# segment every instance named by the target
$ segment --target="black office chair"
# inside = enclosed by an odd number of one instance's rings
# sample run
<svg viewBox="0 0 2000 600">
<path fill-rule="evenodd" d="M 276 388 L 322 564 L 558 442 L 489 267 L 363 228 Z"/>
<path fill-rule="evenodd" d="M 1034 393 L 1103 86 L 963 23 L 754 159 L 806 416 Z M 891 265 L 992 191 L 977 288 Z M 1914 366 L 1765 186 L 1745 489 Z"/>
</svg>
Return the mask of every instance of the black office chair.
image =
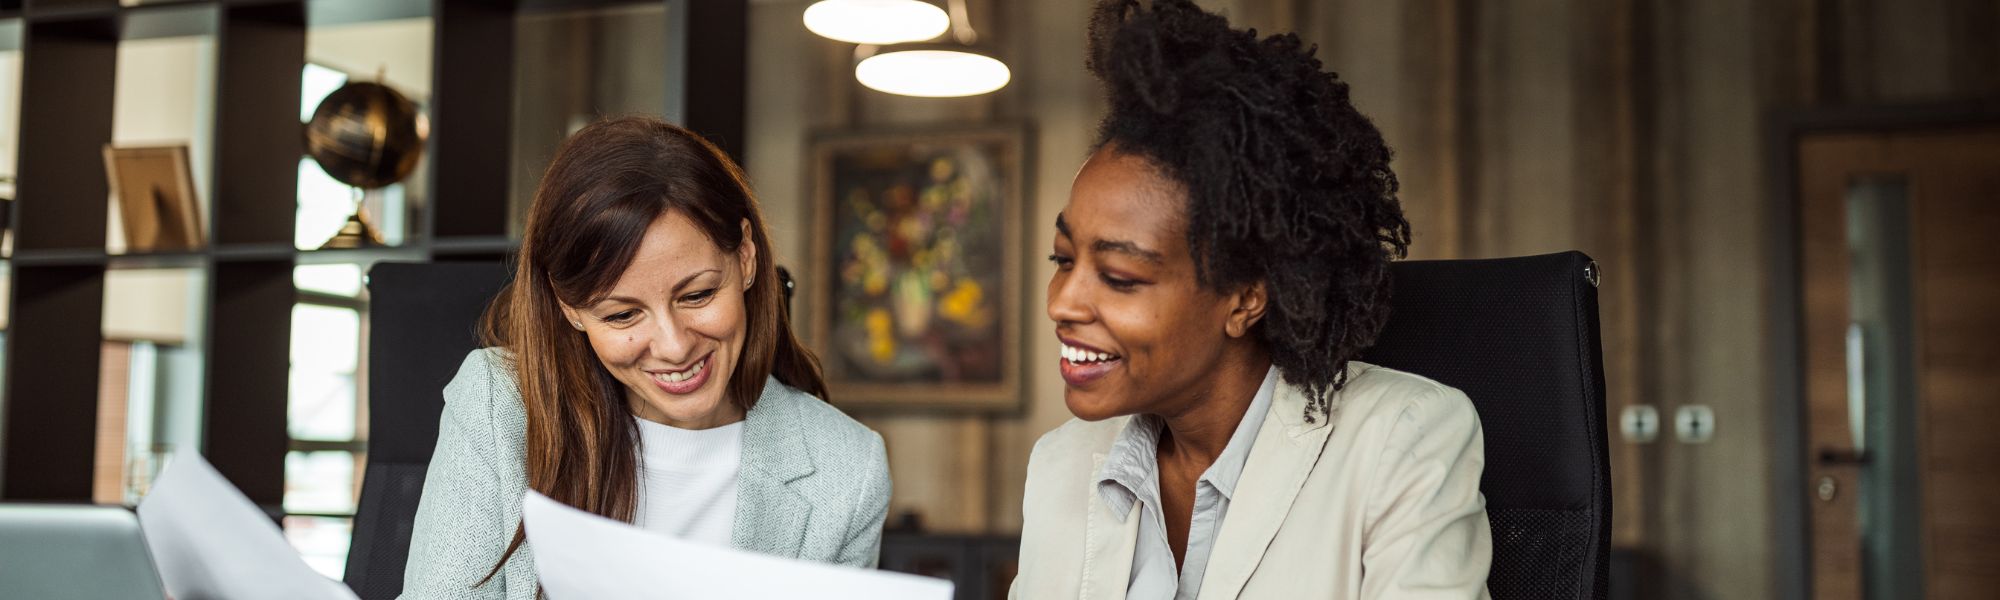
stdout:
<svg viewBox="0 0 2000 600">
<path fill-rule="evenodd" d="M 1408 261 L 1395 264 L 1393 311 L 1386 329 L 1361 360 L 1426 376 L 1464 391 L 1473 401 L 1483 426 L 1486 465 L 1481 484 L 1493 533 L 1494 559 L 1487 587 L 1495 600 L 1606 599 L 1609 561 L 1611 500 L 1595 263 L 1578 251 L 1538 256 L 1483 260 Z"/>
<path fill-rule="evenodd" d="M 511 275 L 500 262 L 474 263 L 378 263 L 369 272 L 369 436 L 368 459 L 356 516 L 344 581 L 363 600 L 391 599 L 400 593 L 415 514 L 436 440 L 443 403 L 442 391 L 469 352 L 477 347 L 477 319 Z"/>
</svg>

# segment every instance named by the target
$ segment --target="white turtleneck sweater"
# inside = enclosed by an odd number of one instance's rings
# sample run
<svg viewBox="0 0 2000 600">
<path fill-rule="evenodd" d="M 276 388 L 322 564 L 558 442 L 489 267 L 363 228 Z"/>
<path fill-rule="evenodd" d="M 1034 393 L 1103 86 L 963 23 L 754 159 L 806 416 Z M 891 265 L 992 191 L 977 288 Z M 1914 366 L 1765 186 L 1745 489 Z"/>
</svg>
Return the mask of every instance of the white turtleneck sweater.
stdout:
<svg viewBox="0 0 2000 600">
<path fill-rule="evenodd" d="M 639 490 L 635 526 L 683 539 L 723 547 L 730 547 L 738 496 L 738 476 L 742 453 L 743 422 L 702 430 L 687 430 L 636 418 L 640 435 Z"/>
</svg>

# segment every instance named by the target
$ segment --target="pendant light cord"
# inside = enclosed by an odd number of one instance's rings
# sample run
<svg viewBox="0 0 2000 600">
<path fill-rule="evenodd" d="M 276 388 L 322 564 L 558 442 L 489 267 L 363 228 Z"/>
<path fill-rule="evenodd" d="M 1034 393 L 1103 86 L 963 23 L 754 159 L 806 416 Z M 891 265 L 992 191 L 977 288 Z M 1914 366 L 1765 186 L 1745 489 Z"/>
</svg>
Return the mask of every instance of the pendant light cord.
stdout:
<svg viewBox="0 0 2000 600">
<path fill-rule="evenodd" d="M 971 46 L 977 43 L 978 36 L 970 23 L 966 4 L 966 0 L 948 0 L 948 9 L 954 38 L 962 45 Z"/>
</svg>

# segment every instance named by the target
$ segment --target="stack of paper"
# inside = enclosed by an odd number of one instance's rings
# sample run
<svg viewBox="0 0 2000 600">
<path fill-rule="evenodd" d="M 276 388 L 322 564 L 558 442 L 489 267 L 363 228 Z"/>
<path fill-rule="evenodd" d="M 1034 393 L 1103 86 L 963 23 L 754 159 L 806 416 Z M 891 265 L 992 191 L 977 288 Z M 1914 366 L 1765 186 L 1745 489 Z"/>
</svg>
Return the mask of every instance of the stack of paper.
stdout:
<svg viewBox="0 0 2000 600">
<path fill-rule="evenodd" d="M 304 600 L 356 600 L 349 588 L 312 570 L 286 541 L 281 531 L 270 519 L 194 451 L 184 449 L 176 454 L 137 509 L 143 534 L 169 595 L 181 599 L 258 600 L 281 598 Z"/>
<path fill-rule="evenodd" d="M 558 600 L 632 598 L 764 599 L 809 598 L 827 600 L 951 600 L 953 584 L 941 579 L 809 562 L 687 542 L 574 509 L 532 491 L 524 498 L 523 515 L 541 584 L 550 598 Z"/>
</svg>

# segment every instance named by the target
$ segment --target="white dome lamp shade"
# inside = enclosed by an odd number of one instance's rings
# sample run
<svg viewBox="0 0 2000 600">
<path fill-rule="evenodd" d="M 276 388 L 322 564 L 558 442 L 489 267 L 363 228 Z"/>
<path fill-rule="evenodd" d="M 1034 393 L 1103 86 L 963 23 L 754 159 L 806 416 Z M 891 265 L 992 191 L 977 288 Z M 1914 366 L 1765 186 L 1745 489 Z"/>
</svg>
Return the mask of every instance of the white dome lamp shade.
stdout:
<svg viewBox="0 0 2000 600">
<path fill-rule="evenodd" d="M 955 44 L 904 44 L 882 50 L 859 61 L 855 68 L 855 76 L 864 86 L 883 92 L 907 96 L 936 98 L 972 96 L 993 92 L 1007 85 L 1012 76 L 1005 63 L 972 47 Z"/>
<path fill-rule="evenodd" d="M 920 0 L 821 0 L 807 7 L 803 16 L 805 26 L 815 34 L 842 42 L 883 45 L 930 40 L 944 34 L 951 26 L 950 17 L 938 5 Z"/>
</svg>

